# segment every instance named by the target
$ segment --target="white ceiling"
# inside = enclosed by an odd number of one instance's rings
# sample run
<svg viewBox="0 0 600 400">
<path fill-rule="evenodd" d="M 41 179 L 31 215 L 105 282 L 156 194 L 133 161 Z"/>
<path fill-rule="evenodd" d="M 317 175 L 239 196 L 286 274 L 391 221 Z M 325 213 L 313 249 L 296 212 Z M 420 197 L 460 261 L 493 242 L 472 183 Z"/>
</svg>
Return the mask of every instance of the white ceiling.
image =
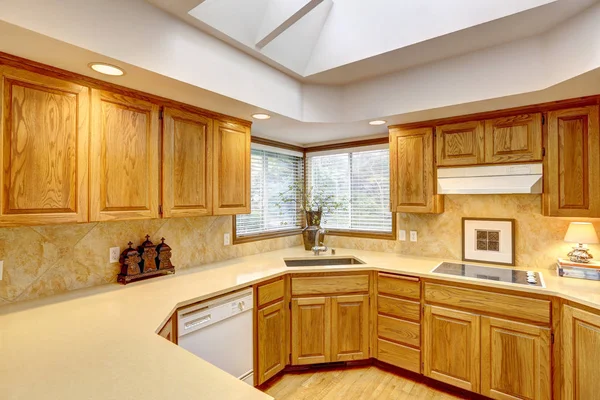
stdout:
<svg viewBox="0 0 600 400">
<path fill-rule="evenodd" d="M 246 119 L 254 112 L 265 111 L 274 116 L 271 120 L 254 122 L 253 134 L 304 145 L 387 133 L 385 127 L 370 127 L 367 120 L 383 118 L 390 123 L 409 122 L 600 93 L 600 2 L 591 0 L 486 0 L 451 0 L 457 8 L 445 9 L 450 0 L 395 1 L 311 0 L 206 0 L 198 6 L 199 0 L 152 0 L 170 13 L 141 0 L 3 0 L 0 9 L 0 50 L 90 76 L 101 77 L 87 68 L 88 62 L 102 60 L 123 66 L 128 74 L 120 78 L 102 78 L 122 85 Z M 292 66 L 303 65 L 297 73 L 273 60 L 281 56 Z M 229 35 L 251 38 L 254 49 Z M 194 15 L 211 22 L 212 26 L 187 14 L 195 8 Z M 258 6 L 240 13 L 245 3 Z M 222 19 L 224 4 L 231 18 Z"/>
<path fill-rule="evenodd" d="M 489 47 L 541 33 L 590 6 L 595 0 L 495 0 L 483 2 L 479 0 L 285 0 L 147 0 L 153 4 L 208 33 L 304 82 L 340 85 Z M 265 33 L 281 26 L 285 30 L 264 46 L 258 46 Z"/>
</svg>

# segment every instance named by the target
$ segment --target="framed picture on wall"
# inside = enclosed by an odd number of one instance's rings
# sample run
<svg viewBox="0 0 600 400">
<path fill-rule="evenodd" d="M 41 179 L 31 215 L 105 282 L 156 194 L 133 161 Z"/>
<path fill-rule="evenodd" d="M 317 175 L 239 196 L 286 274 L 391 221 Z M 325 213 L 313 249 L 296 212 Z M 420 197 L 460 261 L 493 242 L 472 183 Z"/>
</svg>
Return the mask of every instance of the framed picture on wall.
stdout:
<svg viewBox="0 0 600 400">
<path fill-rule="evenodd" d="M 510 219 L 462 218 L 463 249 L 462 253 L 464 261 L 470 261 L 490 263 L 494 264 L 515 265 L 515 219 Z"/>
</svg>

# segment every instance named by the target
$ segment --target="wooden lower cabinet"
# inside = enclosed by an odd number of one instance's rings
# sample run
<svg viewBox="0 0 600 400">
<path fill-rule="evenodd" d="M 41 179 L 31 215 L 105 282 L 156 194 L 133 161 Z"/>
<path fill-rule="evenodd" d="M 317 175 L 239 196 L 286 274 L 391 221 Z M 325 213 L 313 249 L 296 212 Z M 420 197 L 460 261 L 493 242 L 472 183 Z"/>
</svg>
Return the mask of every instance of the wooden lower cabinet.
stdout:
<svg viewBox="0 0 600 400">
<path fill-rule="evenodd" d="M 259 384 L 263 383 L 284 369 L 287 363 L 286 338 L 287 331 L 286 326 L 286 304 L 284 300 L 282 300 L 266 307 L 258 311 L 257 315 L 258 347 L 257 351 L 258 363 L 257 379 Z"/>
<path fill-rule="evenodd" d="M 595 399 L 600 398 L 600 380 L 598 376 L 600 369 L 598 363 L 600 352 L 600 315 L 584 311 L 580 309 L 565 305 L 562 314 L 562 360 L 563 364 L 562 395 L 562 400 L 569 400 L 576 399 L 580 400 Z"/>
<path fill-rule="evenodd" d="M 362 295 L 349 295 L 325 297 L 292 298 L 291 316 L 292 324 L 292 365 L 299 365 L 369 359 L 369 294 Z"/>
<path fill-rule="evenodd" d="M 474 392 L 478 392 L 480 385 L 480 315 L 428 305 L 425 305 L 424 322 L 424 327 L 423 331 L 424 337 L 423 351 L 424 375 L 449 384 Z"/>
<path fill-rule="evenodd" d="M 550 329 L 506 320 L 482 316 L 481 321 L 481 394 L 496 399 L 523 399 L 540 400 L 551 399 L 551 334 Z"/>
<path fill-rule="evenodd" d="M 332 309 L 331 316 L 331 348 L 332 361 L 345 361 L 367 359 L 369 356 L 369 295 L 350 295 L 333 297 L 331 304 Z"/>
<path fill-rule="evenodd" d="M 331 297 L 314 297 L 312 298 L 298 298 L 292 299 L 292 333 L 292 364 L 297 365 L 325 363 L 331 361 L 331 322 L 330 318 L 331 306 Z"/>
<path fill-rule="evenodd" d="M 159 331 L 158 335 L 172 342 L 173 343 L 177 344 L 177 335 L 176 331 L 177 321 L 177 316 L 173 315 L 163 326 Z"/>
</svg>

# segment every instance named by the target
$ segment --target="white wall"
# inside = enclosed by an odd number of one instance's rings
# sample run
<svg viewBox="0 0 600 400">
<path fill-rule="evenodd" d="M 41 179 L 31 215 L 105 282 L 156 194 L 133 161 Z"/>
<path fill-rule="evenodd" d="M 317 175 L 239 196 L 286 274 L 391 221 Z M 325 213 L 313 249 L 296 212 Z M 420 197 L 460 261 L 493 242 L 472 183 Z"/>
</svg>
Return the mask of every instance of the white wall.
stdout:
<svg viewBox="0 0 600 400">
<path fill-rule="evenodd" d="M 203 104 L 201 100 L 187 102 L 223 112 L 226 104 L 239 104 L 218 100 L 217 93 L 227 100 L 232 99 L 299 121 L 320 124 L 314 130 L 343 132 L 350 122 L 404 115 L 421 111 L 538 91 L 600 67 L 600 3 L 544 34 L 412 68 L 396 73 L 343 86 L 306 85 L 207 35 L 141 0 L 3 0 L 0 7 L 0 19 L 69 44 L 124 62 L 169 78 L 164 80 L 141 79 L 136 82 L 137 74 L 127 76 L 135 88 L 159 94 L 175 91 L 182 94 L 174 97 L 182 102 L 195 96 L 216 100 L 214 106 Z M 0 35 L 0 49 L 21 55 L 42 54 L 44 49 L 33 51 L 36 44 L 33 32 L 17 41 L 8 35 Z M 86 52 L 81 52 L 81 58 L 65 59 L 47 53 L 47 59 L 64 68 L 76 71 L 92 60 L 84 60 Z M 301 134 L 301 122 L 293 126 L 299 137 L 292 141 L 306 143 Z M 68 62 L 77 62 L 77 68 L 68 67 Z M 166 89 L 155 85 L 170 85 Z M 340 124 L 334 128 L 326 124 Z M 139 73 L 147 78 L 153 75 Z M 240 106 L 240 112 L 248 109 Z M 283 123 L 278 129 L 286 129 Z"/>
<path fill-rule="evenodd" d="M 302 111 L 302 90 L 299 82 L 283 73 L 235 49 L 187 24 L 142 0 L 5 0 L 0 3 L 0 19 L 10 23 L 107 56 L 184 82 L 274 112 L 300 119 Z M 11 38 L 0 38 L 0 41 Z"/>
<path fill-rule="evenodd" d="M 313 74 L 390 51 L 522 11 L 541 5 L 554 2 L 554 0 L 421 0 L 417 1 L 397 0 L 336 0 L 306 69 L 305 75 Z M 379 21 L 374 27 L 372 21 Z"/>
</svg>

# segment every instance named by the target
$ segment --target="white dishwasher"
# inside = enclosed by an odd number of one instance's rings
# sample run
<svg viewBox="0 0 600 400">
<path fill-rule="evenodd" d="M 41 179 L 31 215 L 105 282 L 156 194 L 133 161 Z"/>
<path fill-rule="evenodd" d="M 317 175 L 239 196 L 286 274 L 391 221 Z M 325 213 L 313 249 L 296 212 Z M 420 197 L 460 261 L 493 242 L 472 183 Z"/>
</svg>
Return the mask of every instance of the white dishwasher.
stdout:
<svg viewBox="0 0 600 400">
<path fill-rule="evenodd" d="M 251 385 L 255 384 L 253 380 L 253 299 L 252 288 L 212 300 L 178 311 L 178 344 L 183 348 L 221 369 Z"/>
</svg>

